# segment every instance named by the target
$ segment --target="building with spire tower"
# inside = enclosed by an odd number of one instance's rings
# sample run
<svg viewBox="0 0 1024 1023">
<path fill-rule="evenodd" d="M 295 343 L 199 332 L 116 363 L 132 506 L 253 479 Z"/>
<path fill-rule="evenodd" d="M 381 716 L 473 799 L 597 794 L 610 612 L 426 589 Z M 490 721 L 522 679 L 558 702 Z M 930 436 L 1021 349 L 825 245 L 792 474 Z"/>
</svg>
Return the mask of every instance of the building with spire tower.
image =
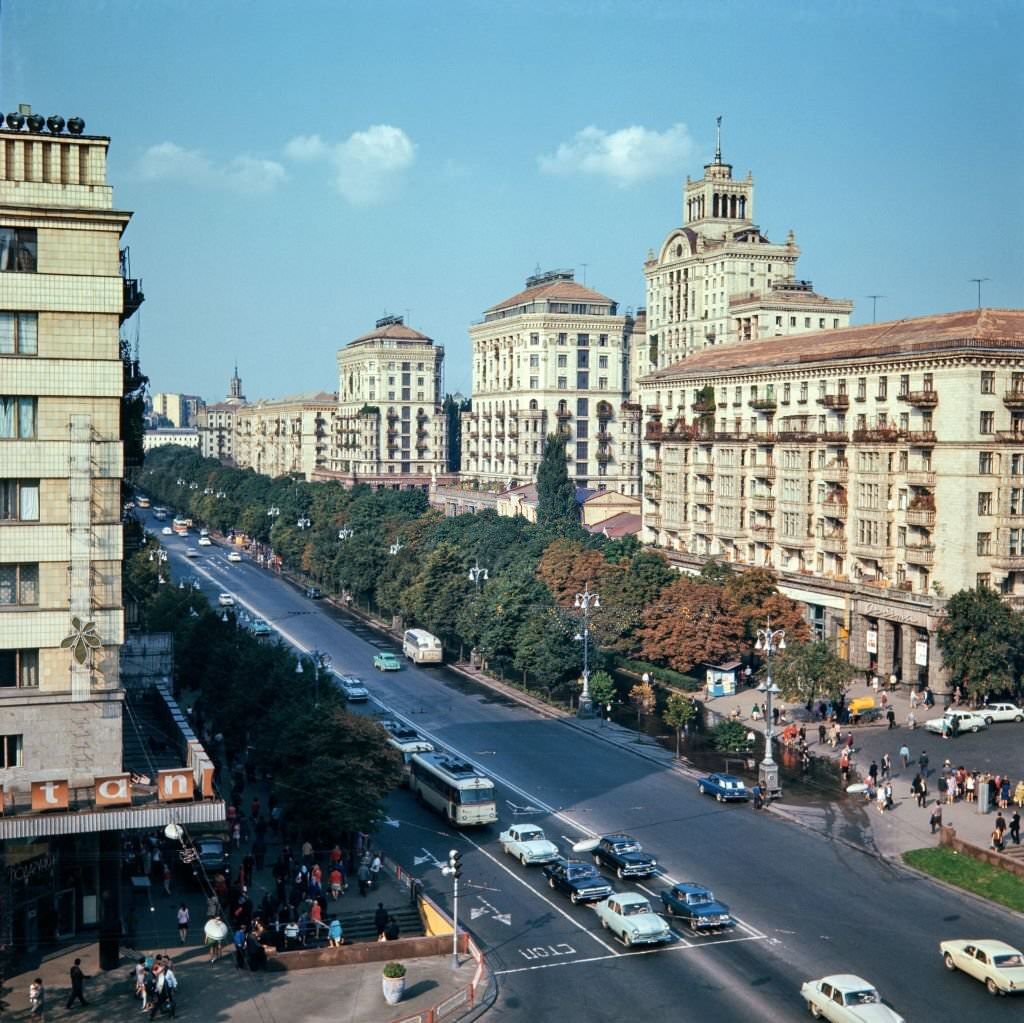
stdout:
<svg viewBox="0 0 1024 1023">
<path fill-rule="evenodd" d="M 704 166 L 704 176 L 698 180 L 686 179 L 683 197 L 683 225 L 672 230 L 656 253 L 652 250 L 645 261 L 647 338 L 645 357 L 635 368 L 637 378 L 682 360 L 686 355 L 714 345 L 847 327 L 853 304 L 850 300 L 828 298 L 814 292 L 810 281 L 797 279 L 796 266 L 800 251 L 791 230 L 784 243 L 772 243 L 754 222 L 754 180 L 749 171 L 745 179 L 733 178 L 733 166 L 722 159 L 721 117 L 717 119 L 715 159 Z"/>
<path fill-rule="evenodd" d="M 207 406 L 200 410 L 197 416 L 197 427 L 199 435 L 199 450 L 204 457 L 217 458 L 227 464 L 235 464 L 235 450 L 234 437 L 238 410 L 247 404 L 236 361 L 233 374 L 229 382 L 229 393 L 223 401 Z"/>
</svg>

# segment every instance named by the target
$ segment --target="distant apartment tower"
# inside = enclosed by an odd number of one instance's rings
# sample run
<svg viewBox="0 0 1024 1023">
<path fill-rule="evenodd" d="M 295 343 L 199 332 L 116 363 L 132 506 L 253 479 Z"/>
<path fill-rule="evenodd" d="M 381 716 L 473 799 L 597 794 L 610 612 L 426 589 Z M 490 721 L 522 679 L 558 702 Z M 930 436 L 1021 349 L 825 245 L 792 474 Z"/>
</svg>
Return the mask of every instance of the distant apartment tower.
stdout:
<svg viewBox="0 0 1024 1023">
<path fill-rule="evenodd" d="M 648 369 L 664 369 L 691 353 L 718 344 L 847 327 L 854 303 L 845 299 L 831 299 L 815 293 L 810 282 L 796 279 L 796 265 L 800 252 L 791 230 L 784 244 L 771 243 L 754 222 L 754 180 L 750 174 L 743 180 L 732 178 L 732 165 L 723 162 L 719 135 L 714 160 L 705 166 L 703 178 L 684 183 L 683 226 L 673 229 L 656 253 L 651 250 L 645 263 Z"/>
<path fill-rule="evenodd" d="M 483 320 L 469 329 L 472 346 L 472 410 L 462 413 L 462 476 L 490 484 L 526 483 L 535 480 L 547 435 L 560 431 L 567 434 L 568 475 L 580 486 L 638 494 L 640 455 L 640 410 L 628 402 L 629 357 L 634 320 L 619 313 L 616 301 L 576 282 L 572 270 L 557 270 L 531 275 L 522 291 L 484 311 Z"/>
<path fill-rule="evenodd" d="M 376 321 L 374 330 L 351 341 L 337 352 L 339 382 L 330 467 L 331 478 L 388 486 L 427 486 L 434 475 L 447 471 L 446 420 L 442 410 L 444 348 L 425 335 L 405 324 L 402 316 L 387 316 Z"/>
<path fill-rule="evenodd" d="M 119 243 L 132 214 L 115 208 L 105 172 L 109 138 L 81 134 L 83 123 L 73 118 L 77 134 L 63 134 L 64 119 L 53 117 L 51 131 L 43 132 L 43 119 L 10 115 L 0 137 L 0 606 L 0 685 L 5 691 L 0 739 L 0 786 L 9 803 L 34 780 L 61 778 L 86 786 L 96 777 L 116 774 L 122 767 L 122 693 L 118 673 L 118 649 L 123 640 L 121 565 L 123 556 L 121 415 L 124 374 L 118 327 L 142 302 L 138 282 L 121 276 L 125 258 Z"/>
</svg>

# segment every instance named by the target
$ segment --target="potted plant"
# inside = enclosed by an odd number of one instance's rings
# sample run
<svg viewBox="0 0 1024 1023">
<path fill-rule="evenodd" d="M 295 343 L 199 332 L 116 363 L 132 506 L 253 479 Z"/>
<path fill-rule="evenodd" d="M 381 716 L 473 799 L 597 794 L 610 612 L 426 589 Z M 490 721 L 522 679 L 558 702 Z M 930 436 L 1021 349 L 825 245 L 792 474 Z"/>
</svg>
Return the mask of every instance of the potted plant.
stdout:
<svg viewBox="0 0 1024 1023">
<path fill-rule="evenodd" d="M 405 985 L 406 967 L 398 962 L 388 962 L 383 968 L 382 984 L 384 997 L 388 1005 L 398 1004 L 403 997 Z"/>
</svg>

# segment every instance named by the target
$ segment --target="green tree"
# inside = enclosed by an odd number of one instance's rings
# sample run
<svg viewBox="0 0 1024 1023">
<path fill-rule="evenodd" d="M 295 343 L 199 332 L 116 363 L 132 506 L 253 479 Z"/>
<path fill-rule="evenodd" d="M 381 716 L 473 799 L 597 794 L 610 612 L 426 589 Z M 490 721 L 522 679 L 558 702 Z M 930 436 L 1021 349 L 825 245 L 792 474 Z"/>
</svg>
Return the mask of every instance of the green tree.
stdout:
<svg viewBox="0 0 1024 1023">
<path fill-rule="evenodd" d="M 605 671 L 597 671 L 589 678 L 589 689 L 590 695 L 595 704 L 602 707 L 613 703 L 617 696 L 617 687 L 611 675 Z"/>
<path fill-rule="evenodd" d="M 946 606 L 946 618 L 939 628 L 937 641 L 953 683 L 961 686 L 972 699 L 982 699 L 986 693 L 996 694 L 1013 686 L 1017 671 L 1016 660 L 1022 634 L 1021 616 L 1011 610 L 994 590 L 983 587 L 959 591 L 950 598 Z"/>
<path fill-rule="evenodd" d="M 448 647 L 457 647 L 459 640 L 457 622 L 464 606 L 472 596 L 472 584 L 469 580 L 464 560 L 455 545 L 441 544 L 428 552 L 414 582 L 402 595 L 402 607 L 417 623 L 439 637 Z"/>
<path fill-rule="evenodd" d="M 578 664 L 579 650 L 552 609 L 529 616 L 518 635 L 513 654 L 513 666 L 523 673 L 524 684 L 528 676 L 545 689 L 552 690 L 573 674 Z"/>
<path fill-rule="evenodd" d="M 715 749 L 724 752 L 749 752 L 749 744 L 747 738 L 747 729 L 741 722 L 729 719 L 718 723 L 709 733 Z"/>
<path fill-rule="evenodd" d="M 652 713 L 656 705 L 656 696 L 654 688 L 650 682 L 643 681 L 631 687 L 629 694 L 629 698 L 637 710 L 637 719 L 638 725 L 643 715 Z"/>
<path fill-rule="evenodd" d="M 772 680 L 778 685 L 787 701 L 803 703 L 822 698 L 835 701 L 847 690 L 854 676 L 854 670 L 848 662 L 836 655 L 830 643 L 823 641 L 788 642 L 785 650 L 778 653 L 770 659 Z M 764 666 L 760 674 L 766 674 Z"/>
<path fill-rule="evenodd" d="M 566 455 L 568 435 L 560 431 L 548 436 L 545 442 L 543 457 L 537 472 L 537 490 L 538 494 L 537 523 L 544 531 L 554 535 L 569 536 L 578 533 L 580 518 L 575 486 L 568 477 Z"/>
<path fill-rule="evenodd" d="M 689 724 L 696 715 L 697 711 L 696 707 L 690 699 L 678 693 L 671 693 L 668 697 L 662 715 L 663 721 L 676 732 L 676 757 L 680 757 L 680 739 L 684 731 L 688 730 Z"/>
</svg>

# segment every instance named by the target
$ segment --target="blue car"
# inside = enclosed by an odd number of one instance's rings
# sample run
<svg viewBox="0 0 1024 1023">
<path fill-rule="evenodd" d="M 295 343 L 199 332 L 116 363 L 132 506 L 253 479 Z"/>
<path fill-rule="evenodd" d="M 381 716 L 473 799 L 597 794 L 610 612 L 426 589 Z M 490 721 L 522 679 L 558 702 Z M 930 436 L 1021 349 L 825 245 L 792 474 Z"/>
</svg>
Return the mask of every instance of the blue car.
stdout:
<svg viewBox="0 0 1024 1023">
<path fill-rule="evenodd" d="M 703 886 L 692 882 L 682 882 L 662 891 L 660 897 L 667 915 L 681 918 L 688 923 L 692 931 L 696 933 L 734 926 L 736 922 L 732 917 L 728 906 L 716 900 L 712 892 Z"/>
<path fill-rule="evenodd" d="M 743 781 L 739 778 L 730 774 L 714 773 L 698 780 L 698 788 L 700 793 L 714 795 L 719 802 L 732 801 L 746 801 L 749 797 L 749 793 Z"/>
<path fill-rule="evenodd" d="M 543 872 L 548 881 L 549 887 L 567 894 L 573 904 L 598 901 L 606 898 L 613 894 L 613 889 L 598 872 L 595 867 L 583 861 L 560 859 L 543 867 Z"/>
</svg>

